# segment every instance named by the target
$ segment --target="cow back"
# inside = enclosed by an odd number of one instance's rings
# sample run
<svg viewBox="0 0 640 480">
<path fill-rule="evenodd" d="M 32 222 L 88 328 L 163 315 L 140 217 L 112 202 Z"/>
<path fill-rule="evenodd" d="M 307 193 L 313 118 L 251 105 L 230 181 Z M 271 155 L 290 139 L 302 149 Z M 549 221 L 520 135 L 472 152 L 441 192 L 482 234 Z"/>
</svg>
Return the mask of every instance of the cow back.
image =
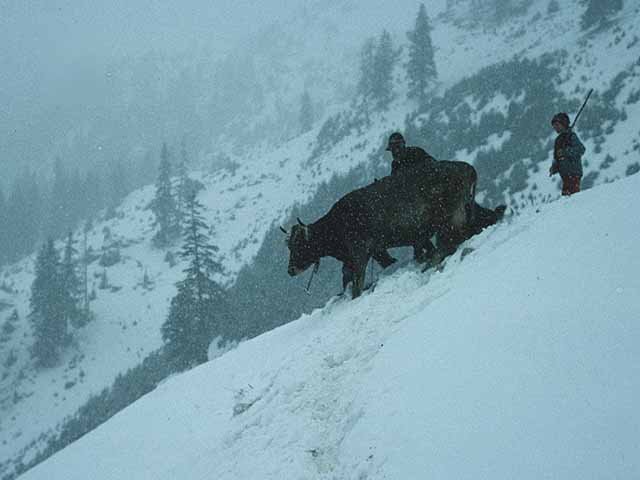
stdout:
<svg viewBox="0 0 640 480">
<path fill-rule="evenodd" d="M 472 198 L 476 180 L 475 169 L 467 163 L 454 161 L 438 161 L 415 166 L 378 180 L 371 184 L 351 192 L 340 199 L 327 214 L 337 236 L 351 239 L 358 238 L 377 238 L 382 245 L 389 246 L 412 245 L 417 237 L 427 234 L 443 224 Z"/>
</svg>

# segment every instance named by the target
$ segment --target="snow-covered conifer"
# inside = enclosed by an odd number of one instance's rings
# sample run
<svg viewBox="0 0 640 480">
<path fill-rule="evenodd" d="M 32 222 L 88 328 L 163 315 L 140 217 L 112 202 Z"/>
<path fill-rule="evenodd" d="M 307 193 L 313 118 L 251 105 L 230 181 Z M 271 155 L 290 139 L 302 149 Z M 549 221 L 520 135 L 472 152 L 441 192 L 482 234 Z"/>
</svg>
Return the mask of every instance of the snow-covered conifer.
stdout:
<svg viewBox="0 0 640 480">
<path fill-rule="evenodd" d="M 172 300 L 168 317 L 162 327 L 162 333 L 165 344 L 179 364 L 185 368 L 191 365 L 201 363 L 207 360 L 207 352 L 210 341 L 220 332 L 221 326 L 217 320 L 222 298 L 222 290 L 212 279 L 213 274 L 221 272 L 222 266 L 213 258 L 218 248 L 210 244 L 207 232 L 208 228 L 201 214 L 203 207 L 197 200 L 195 194 L 191 194 L 187 207 L 187 216 L 184 234 L 184 242 L 180 255 L 188 264 L 184 271 L 186 275 L 184 279 L 177 283 L 178 293 Z"/>
<path fill-rule="evenodd" d="M 31 287 L 30 310 L 29 318 L 33 326 L 34 342 L 32 349 L 32 355 L 39 366 L 48 367 L 55 365 L 58 359 L 60 350 L 67 337 L 67 319 L 65 313 L 66 302 L 60 270 L 60 260 L 58 252 L 55 248 L 53 240 L 49 238 L 39 251 L 36 261 L 35 270 L 35 278 Z"/>
<path fill-rule="evenodd" d="M 409 86 L 408 97 L 415 99 L 421 104 L 425 103 L 427 87 L 435 80 L 437 74 L 431 37 L 431 28 L 425 5 L 421 4 L 417 15 L 414 29 L 407 34 L 410 42 L 409 51 L 409 60 L 407 64 L 407 73 Z"/>
<path fill-rule="evenodd" d="M 385 30 L 381 35 L 378 41 L 373 63 L 373 77 L 372 94 L 377 108 L 383 110 L 387 108 L 393 97 L 393 71 L 397 61 L 398 51 L 394 49 L 391 35 Z"/>
<path fill-rule="evenodd" d="M 169 153 L 167 145 L 163 143 L 161 154 L 161 159 L 158 179 L 156 183 L 156 195 L 152 202 L 152 210 L 157 218 L 155 223 L 158 227 L 158 231 L 154 238 L 156 245 L 163 247 L 171 243 L 179 233 L 177 225 L 177 207 L 175 198 L 172 191 L 171 178 L 171 164 L 169 158 Z"/>
<path fill-rule="evenodd" d="M 300 113 L 299 116 L 300 133 L 304 133 L 308 131 L 312 128 L 314 120 L 314 111 L 313 106 L 309 92 L 305 90 L 301 97 Z"/>
<path fill-rule="evenodd" d="M 581 27 L 585 30 L 597 25 L 601 25 L 608 20 L 611 16 L 623 9 L 623 0 L 609 0 L 605 1 L 599 0 L 583 0 L 582 3 L 587 5 L 587 7 L 581 18 Z"/>
</svg>

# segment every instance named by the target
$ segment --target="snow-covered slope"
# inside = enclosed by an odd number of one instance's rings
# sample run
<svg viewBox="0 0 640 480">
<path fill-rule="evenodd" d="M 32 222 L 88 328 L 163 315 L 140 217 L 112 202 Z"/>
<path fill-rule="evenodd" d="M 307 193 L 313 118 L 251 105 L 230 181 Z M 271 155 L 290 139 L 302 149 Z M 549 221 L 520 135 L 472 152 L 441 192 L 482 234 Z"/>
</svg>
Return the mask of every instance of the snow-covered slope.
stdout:
<svg viewBox="0 0 640 480">
<path fill-rule="evenodd" d="M 27 319 L 34 261 L 32 257 L 6 270 L 4 277 L 12 293 L 0 292 L 6 303 L 17 309 L 22 320 L 17 331 L 12 334 L 12 341 L 3 346 L 7 356 L 14 352 L 18 360 L 7 370 L 0 389 L 0 406 L 3 411 L 0 418 L 1 458 L 10 458 L 26 447 L 35 447 L 22 460 L 27 461 L 42 447 L 40 435 L 54 428 L 62 419 L 73 414 L 88 398 L 111 384 L 117 375 L 138 364 L 148 354 L 162 345 L 160 327 L 165 320 L 170 300 L 175 295 L 175 284 L 183 275 L 180 262 L 172 267 L 165 260 L 166 251 L 153 248 L 151 242 L 154 231 L 152 212 L 146 208 L 153 196 L 153 188 L 149 187 L 131 195 L 119 210 L 115 218 L 98 224 L 88 233 L 88 245 L 99 254 L 115 245 L 119 246 L 120 260 L 108 267 L 102 267 L 97 259 L 89 266 L 89 278 L 97 297 L 90 305 L 97 319 L 75 333 L 74 345 L 66 351 L 59 367 L 43 371 L 33 370 L 30 357 L 31 329 Z M 193 174 L 206 186 L 198 198 L 207 206 L 206 220 L 212 227 L 212 242 L 220 248 L 220 260 L 226 272 L 216 279 L 224 285 L 232 282 L 242 266 L 246 265 L 255 255 L 265 234 L 274 221 L 280 221 L 295 202 L 302 201 L 333 175 L 348 172 L 378 148 L 386 129 L 385 123 L 380 122 L 367 132 L 367 138 L 377 139 L 362 151 L 350 156 L 354 141 L 332 150 L 312 175 L 305 173 L 314 132 L 291 141 L 281 148 L 269 151 L 255 151 L 233 170 L 222 170 L 212 174 Z M 391 122 L 402 122 L 403 114 L 397 112 Z M 105 271 L 108 287 L 99 289 Z M 144 281 L 145 272 L 150 282 L 145 288 Z M 2 317 L 10 315 L 12 308 L 8 308 Z"/>
<path fill-rule="evenodd" d="M 243 344 L 235 350 L 185 374 L 173 378 L 93 432 L 24 475 L 25 480 L 57 478 L 74 479 L 152 478 L 157 479 L 410 478 L 637 478 L 640 474 L 640 415 L 636 403 L 640 390 L 640 291 L 640 258 L 636 253 L 640 216 L 630 215 L 628 206 L 638 201 L 640 175 L 555 202 L 485 232 L 468 243 L 475 250 L 461 261 L 459 254 L 448 260 L 443 272 L 424 275 L 409 267 L 381 280 L 375 290 L 354 301 L 336 300 L 325 308 Z"/>
<path fill-rule="evenodd" d="M 67 351 L 59 367 L 45 371 L 33 371 L 30 361 L 31 330 L 27 321 L 29 290 L 33 277 L 33 257 L 3 270 L 1 278 L 9 291 L 0 290 L 0 301 L 10 306 L 0 312 L 1 324 L 16 307 L 21 321 L 10 342 L 3 344 L 0 359 L 4 364 L 13 353 L 16 362 L 4 369 L 0 386 L 0 461 L 25 454 L 21 461 L 29 462 L 62 420 L 75 412 L 87 399 L 112 383 L 118 374 L 138 364 L 148 353 L 161 346 L 160 330 L 177 281 L 182 276 L 180 263 L 172 268 L 164 259 L 166 252 L 151 248 L 152 214 L 146 208 L 154 193 L 150 186 L 131 195 L 121 207 L 116 218 L 97 222 L 87 241 L 97 253 L 109 245 L 119 244 L 121 260 L 106 269 L 94 261 L 88 272 L 98 297 L 91 305 L 97 319 L 74 334 L 75 342 Z M 573 102 L 582 98 L 583 91 L 573 93 L 576 86 L 591 84 L 599 89 L 609 88 L 619 72 L 632 71 L 613 100 L 627 114 L 598 139 L 585 139 L 590 164 L 585 171 L 603 170 L 595 184 L 620 178 L 638 160 L 640 104 L 626 101 L 638 92 L 638 44 L 632 40 L 640 34 L 637 6 L 630 1 L 608 31 L 584 34 L 578 27 L 581 8 L 568 1 L 554 18 L 545 17 L 546 1 L 534 2 L 525 17 L 517 17 L 501 28 L 489 29 L 460 22 L 460 17 L 441 17 L 434 21 L 434 39 L 440 82 L 435 93 L 443 94 L 480 70 L 513 57 L 534 58 L 561 48 L 571 51 L 558 86 Z M 205 186 L 199 197 L 207 207 L 207 219 L 214 229 L 213 242 L 219 246 L 225 273 L 218 280 L 229 286 L 243 266 L 250 265 L 271 225 L 284 219 L 294 203 L 306 201 L 329 178 L 372 163 L 384 164 L 389 161 L 380 150 L 388 131 L 405 129 L 405 120 L 416 108 L 404 99 L 403 86 L 399 82 L 397 96 L 389 111 L 371 116 L 369 125 L 345 134 L 309 162 L 318 143 L 321 121 L 314 130 L 276 147 L 258 147 L 230 158 L 240 166 L 212 173 L 193 173 Z M 284 27 L 290 40 L 308 28 L 305 38 L 310 49 L 315 41 L 325 46 L 323 53 L 341 74 L 354 70 L 355 62 L 346 67 L 333 56 L 343 41 L 341 52 L 352 60 L 364 38 L 388 27 L 398 44 L 404 41 L 404 32 L 410 28 L 419 3 L 404 2 L 399 14 L 390 20 L 387 2 L 358 3 L 335 1 L 316 20 L 316 11 L 305 21 L 299 19 Z M 520 195 L 537 192 L 536 203 L 558 197 L 557 185 L 546 177 L 546 168 L 536 169 L 530 158 L 522 158 L 528 169 L 528 187 Z M 523 100 L 496 95 L 488 105 L 475 105 L 471 91 L 468 100 L 473 121 L 481 124 L 481 115 L 495 111 L 504 113 Z M 512 133 L 507 131 L 486 138 L 486 145 L 479 147 L 455 143 L 456 158 L 473 162 L 483 150 L 500 147 Z M 612 248 L 604 244 L 584 262 L 608 269 L 603 259 Z M 300 59 L 293 58 L 276 85 L 301 85 L 289 82 Z M 350 105 L 326 98 L 327 117 L 338 110 L 350 112 Z M 399 277 L 420 286 L 425 278 L 408 271 Z M 417 137 L 411 138 L 441 159 L 445 155 Z M 615 154 L 616 162 L 605 169 L 602 165 L 608 152 Z M 97 289 L 103 271 L 107 270 L 108 289 Z M 555 255 L 554 243 L 541 243 L 547 255 Z M 505 230 L 500 229 L 488 237 L 498 240 Z M 526 210 L 519 222 L 533 222 Z M 438 277 L 444 290 L 448 273 Z M 443 10 L 443 1 L 434 8 L 436 13 Z M 326 310 L 332 312 L 343 307 L 335 305 Z M 142 282 L 146 270 L 150 284 Z M 509 175 L 501 173 L 496 183 Z M 424 292 L 434 292 L 432 283 Z M 505 198 L 513 206 L 514 198 Z"/>
</svg>

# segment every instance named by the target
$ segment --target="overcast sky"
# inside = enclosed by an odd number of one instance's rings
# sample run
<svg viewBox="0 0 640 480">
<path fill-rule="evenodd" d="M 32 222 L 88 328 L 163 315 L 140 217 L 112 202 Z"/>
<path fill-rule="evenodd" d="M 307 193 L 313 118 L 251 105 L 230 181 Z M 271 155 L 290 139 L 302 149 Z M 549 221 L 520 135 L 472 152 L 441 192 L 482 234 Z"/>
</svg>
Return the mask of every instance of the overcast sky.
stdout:
<svg viewBox="0 0 640 480">
<path fill-rule="evenodd" d="M 0 0 L 0 64 L 0 89 L 12 91 L 18 86 L 37 85 L 60 75 L 62 70 L 79 60 L 103 62 L 129 54 L 139 54 L 150 50 L 177 51 L 204 44 L 225 50 L 244 37 L 276 19 L 298 2 L 291 0 L 248 1 L 244 0 L 195 0 L 173 1 L 151 0 Z"/>
<path fill-rule="evenodd" d="M 222 54 L 276 20 L 290 16 L 290 10 L 311 0 L 173 0 L 0 0 L 0 166 L 15 169 L 24 161 L 32 163 L 43 156 L 42 145 L 38 146 L 38 135 L 47 137 L 42 141 L 50 143 L 51 133 L 38 128 L 37 119 L 53 105 L 72 101 L 68 91 L 88 85 L 73 85 L 74 78 L 86 78 L 104 74 L 106 65 L 116 59 L 128 56 L 137 56 L 150 51 L 176 53 L 201 47 Z"/>
<path fill-rule="evenodd" d="M 24 165 L 46 170 L 43 161 L 51 164 L 54 156 L 63 156 L 69 161 L 80 161 L 86 152 L 68 152 L 66 144 L 89 129 L 87 108 L 94 108 L 91 118 L 102 118 L 96 109 L 107 97 L 100 88 L 105 86 L 104 78 L 111 73 L 104 67 L 127 56 L 138 57 L 150 51 L 162 53 L 188 53 L 184 59 L 203 58 L 199 54 L 212 52 L 221 56 L 276 21 L 290 27 L 296 18 L 299 22 L 293 36 L 283 40 L 288 42 L 300 35 L 300 65 L 308 65 L 302 56 L 330 58 L 330 66 L 344 60 L 343 54 L 384 29 L 396 32 L 401 41 L 413 22 L 420 0 L 398 0 L 394 3 L 384 0 L 64 0 L 0 0 L 0 169 L 19 171 Z M 429 7 L 434 9 L 445 0 L 430 0 Z M 8 183 L 11 175 L 5 174 L 0 183 Z M 277 45 L 278 38 L 267 37 Z M 122 152 L 133 146 L 122 145 Z M 255 49 L 256 43 L 245 44 Z M 164 118 L 157 118 L 159 125 Z"/>
</svg>

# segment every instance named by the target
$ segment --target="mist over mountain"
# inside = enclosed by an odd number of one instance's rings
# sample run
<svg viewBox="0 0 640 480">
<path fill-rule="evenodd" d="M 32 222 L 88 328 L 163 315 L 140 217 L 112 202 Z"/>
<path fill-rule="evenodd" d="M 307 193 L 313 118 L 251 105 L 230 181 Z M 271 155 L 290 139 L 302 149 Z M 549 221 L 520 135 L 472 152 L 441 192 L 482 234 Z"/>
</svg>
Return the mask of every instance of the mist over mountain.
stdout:
<svg viewBox="0 0 640 480">
<path fill-rule="evenodd" d="M 28 167 L 50 175 L 55 157 L 61 157 L 69 167 L 87 168 L 107 163 L 115 156 L 132 163 L 163 141 L 178 142 L 186 135 L 200 164 L 211 163 L 216 155 L 230 148 L 289 138 L 296 133 L 297 103 L 305 88 L 310 90 L 315 103 L 323 107 L 341 102 L 354 88 L 359 44 L 365 36 L 376 35 L 385 27 L 402 36 L 414 13 L 414 2 L 396 5 L 393 23 L 384 22 L 376 15 L 359 16 L 362 6 L 355 2 L 261 2 L 259 7 L 248 3 L 200 2 L 179 8 L 150 0 L 132 5 L 122 1 L 95 8 L 88 3 L 38 2 L 26 6 L 21 2 L 4 2 L 1 39 L 8 47 L 0 53 L 3 66 L 1 95 L 5 106 L 0 113 L 0 128 L 7 133 L 0 140 L 0 158 L 10 174 L 5 177 L 7 184 L 16 172 Z M 372 2 L 366 9 L 375 12 L 388 9 L 383 2 Z"/>
<path fill-rule="evenodd" d="M 640 162 L 640 7 L 632 2 L 477 0 L 444 0 L 425 4 L 432 64 L 423 86 L 411 76 L 412 44 L 421 2 L 350 1 L 249 3 L 198 2 L 189 6 L 168 6 L 149 0 L 137 4 L 39 3 L 5 2 L 0 8 L 0 36 L 10 48 L 0 50 L 0 94 L 0 161 L 3 171 L 0 194 L 0 476 L 8 480 L 36 466 L 32 479 L 69 470 L 80 479 L 92 469 L 81 461 L 86 452 L 96 453 L 95 438 L 117 439 L 118 421 L 130 422 L 144 443 L 171 450 L 171 445 L 148 440 L 146 417 L 172 408 L 179 419 L 208 426 L 224 437 L 217 449 L 223 466 L 243 449 L 243 478 L 270 478 L 248 458 L 274 453 L 253 438 L 273 438 L 274 422 L 257 420 L 261 414 L 280 419 L 282 438 L 305 438 L 304 455 L 276 456 L 268 468 L 282 479 L 286 463 L 295 464 L 300 477 L 381 478 L 376 472 L 415 473 L 389 436 L 376 435 L 387 413 L 406 426 L 412 416 L 371 383 L 375 377 L 394 385 L 398 368 L 413 369 L 398 352 L 427 365 L 441 357 L 418 354 L 434 346 L 442 354 L 452 338 L 462 355 L 460 386 L 470 379 L 476 357 L 463 356 L 469 349 L 494 359 L 490 340 L 478 345 L 463 332 L 493 332 L 522 346 L 525 338 L 549 340 L 558 363 L 544 363 L 544 372 L 564 371 L 565 361 L 580 368 L 598 406 L 611 401 L 630 417 L 624 429 L 607 414 L 598 415 L 579 402 L 580 387 L 569 374 L 553 378 L 572 401 L 555 409 L 553 392 L 537 382 L 528 393 L 539 394 L 554 416 L 578 407 L 584 436 L 594 434 L 589 422 L 602 422 L 610 446 L 634 453 L 626 435 L 638 422 L 621 398 L 638 388 L 618 375 L 608 397 L 599 388 L 598 360 L 617 345 L 637 339 L 633 323 L 639 312 L 632 245 L 638 222 L 625 222 L 624 206 L 633 203 Z M 293 279 L 287 273 L 288 250 L 280 227 L 317 220 L 343 195 L 389 174 L 392 160 L 385 143 L 395 130 L 439 160 L 452 159 L 470 162 L 478 171 L 477 201 L 487 208 L 507 204 L 507 219 L 461 246 L 440 271 L 421 274 L 408 249 L 393 250 L 402 265 L 389 274 L 372 265 L 367 278 L 379 278 L 378 287 L 353 304 L 337 298 L 342 282 L 341 263 L 326 257 L 308 292 L 309 273 Z M 190 194 L 200 205 L 200 231 L 212 248 L 212 293 L 204 308 L 210 321 L 190 346 L 199 349 L 199 361 L 176 360 L 170 320 L 202 318 L 188 296 L 189 256 L 182 257 Z M 560 179 L 549 176 L 555 136 L 549 120 L 563 110 L 573 119 L 590 89 L 594 90 L 575 129 L 586 148 L 581 194 L 560 199 Z M 50 298 L 57 318 L 65 318 L 43 366 L 43 298 Z M 509 348 L 482 372 L 488 378 L 496 371 L 504 381 L 495 388 L 527 393 L 509 372 L 495 365 L 524 357 Z M 429 406 L 419 400 L 427 391 L 405 381 L 396 384 L 417 418 L 428 419 Z M 195 393 L 206 380 L 211 410 L 198 416 L 200 399 L 181 410 L 178 391 Z M 303 436 L 284 406 L 329 426 Z M 524 433 L 512 419 L 489 409 L 497 424 L 505 426 L 502 446 Z M 570 292 L 580 311 L 549 293 L 563 277 L 577 282 Z M 561 325 L 600 353 L 574 357 Z M 470 307 L 482 310 L 478 324 L 458 312 L 457 290 L 467 293 Z M 607 364 L 620 373 L 632 368 L 635 353 L 625 348 Z M 400 445 L 418 449 L 430 444 L 422 430 L 409 428 Z M 638 472 L 635 464 L 607 456 L 609 462 L 591 471 Z M 333 381 L 344 387 L 352 381 L 381 402 L 365 400 L 347 388 L 327 388 Z M 442 439 L 455 412 L 443 407 L 436 426 Z M 395 355 L 378 357 L 376 344 L 398 341 Z M 211 464 L 179 471 L 193 479 L 211 472 Z M 474 384 L 482 401 L 508 404 L 508 397 L 483 396 L 483 386 Z M 136 470 L 141 466 L 115 455 L 106 459 Z M 182 439 L 182 427 L 167 420 L 166 431 Z M 388 455 L 366 451 L 372 442 L 390 449 Z M 539 445 L 551 430 L 541 429 L 529 445 Z M 431 368 L 429 379 L 456 390 Z M 540 454 L 563 472 L 550 448 Z M 573 266 L 556 278 L 564 254 Z M 515 361 L 528 376 L 537 363 Z M 431 321 L 436 322 L 439 341 L 430 344 Z M 302 384 L 316 386 L 298 397 L 295 390 Z M 231 363 L 233 381 L 219 371 Z M 348 354 L 351 344 L 362 343 L 354 357 Z M 207 364 L 183 374 L 208 355 Z M 171 470 L 159 461 L 159 478 Z M 394 367 L 369 370 L 388 360 Z M 538 354 L 550 353 L 540 340 Z M 583 318 L 593 329 L 581 331 Z M 472 425 L 487 425 L 472 415 Z"/>
</svg>

